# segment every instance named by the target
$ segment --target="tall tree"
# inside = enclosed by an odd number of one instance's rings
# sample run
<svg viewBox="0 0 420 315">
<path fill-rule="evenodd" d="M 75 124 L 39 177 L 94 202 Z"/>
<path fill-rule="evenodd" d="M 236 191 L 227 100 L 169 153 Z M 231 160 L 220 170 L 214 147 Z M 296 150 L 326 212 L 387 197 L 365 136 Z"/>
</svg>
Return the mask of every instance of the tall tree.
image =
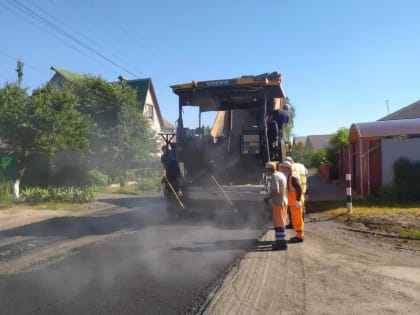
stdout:
<svg viewBox="0 0 420 315">
<path fill-rule="evenodd" d="M 100 78 L 89 76 L 84 76 L 83 78 L 70 82 L 69 85 L 73 92 L 80 97 L 81 103 L 80 110 L 91 118 L 93 122 L 93 127 L 90 133 L 90 137 L 92 145 L 90 159 L 92 167 L 98 168 L 115 179 L 119 177 L 121 184 L 125 183 L 127 171 L 133 164 L 140 161 L 157 152 L 157 141 L 146 119 L 138 109 L 137 104 L 136 92 L 125 83 L 109 83 Z"/>
<path fill-rule="evenodd" d="M 295 110 L 294 106 L 291 103 L 289 98 L 287 97 L 286 96 L 284 103 L 289 105 L 290 109 L 289 114 L 289 121 L 287 125 L 285 126 L 284 131 L 284 139 L 288 141 L 290 141 L 292 132 L 294 126 Z"/>
<path fill-rule="evenodd" d="M 127 178 L 127 170 L 137 162 L 148 159 L 152 153 L 156 153 L 157 150 L 156 141 L 154 141 L 154 135 L 145 117 L 134 107 L 126 107 L 121 112 L 119 116 L 120 122 L 115 130 L 116 132 L 113 138 L 115 155 L 113 161 L 119 171 L 120 184 L 125 185 Z"/>
<path fill-rule="evenodd" d="M 348 144 L 349 142 L 349 129 L 344 127 L 340 127 L 336 132 L 331 135 L 329 142 L 329 147 L 330 147 L 334 150 L 336 150 L 341 147 Z"/>
<path fill-rule="evenodd" d="M 77 111 L 78 103 L 78 98 L 68 90 L 58 90 L 48 85 L 34 92 L 30 97 L 26 90 L 15 84 L 6 83 L 0 91 L 0 137 L 3 143 L 3 148 L 9 153 L 16 153 L 19 158 L 19 168 L 14 185 L 14 195 L 19 198 L 19 187 L 21 179 L 25 172 L 26 162 L 31 152 L 41 152 L 53 155 L 60 150 L 70 149 L 79 151 L 88 149 L 89 142 L 86 136 L 89 126 L 89 122 L 86 116 Z"/>
<path fill-rule="evenodd" d="M 339 154 L 338 152 L 339 148 L 349 143 L 349 128 L 340 127 L 336 132 L 331 135 L 328 146 L 326 151 L 327 159 L 330 165 L 330 178 L 338 178 L 339 158 Z"/>
</svg>

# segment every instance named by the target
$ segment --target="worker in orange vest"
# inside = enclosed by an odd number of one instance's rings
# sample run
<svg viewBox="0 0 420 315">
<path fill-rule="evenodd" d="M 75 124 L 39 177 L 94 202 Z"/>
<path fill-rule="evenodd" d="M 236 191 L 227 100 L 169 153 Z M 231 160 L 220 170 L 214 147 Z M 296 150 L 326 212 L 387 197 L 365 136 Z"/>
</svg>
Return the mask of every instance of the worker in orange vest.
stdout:
<svg viewBox="0 0 420 315">
<path fill-rule="evenodd" d="M 284 157 L 284 161 L 288 161 L 292 163 L 292 173 L 296 175 L 299 175 L 302 192 L 301 200 L 302 206 L 302 218 L 304 219 L 306 208 L 306 202 L 308 199 L 308 189 L 307 191 L 308 183 L 308 171 L 304 164 L 300 163 L 294 161 L 292 157 L 288 156 Z M 291 219 L 289 219 L 289 224 L 285 227 L 288 228 L 293 228 L 292 222 Z M 288 211 L 289 217 L 291 218 L 290 211 L 289 209 Z"/>
<path fill-rule="evenodd" d="M 289 161 L 283 161 L 283 163 L 279 164 L 279 170 L 285 174 L 287 179 L 288 201 L 289 206 L 290 210 L 290 214 L 293 227 L 296 232 L 296 236 L 291 238 L 289 241 L 291 243 L 300 243 L 304 241 L 304 232 L 303 209 L 302 187 L 300 181 L 300 175 L 293 172 L 292 163 Z"/>
</svg>

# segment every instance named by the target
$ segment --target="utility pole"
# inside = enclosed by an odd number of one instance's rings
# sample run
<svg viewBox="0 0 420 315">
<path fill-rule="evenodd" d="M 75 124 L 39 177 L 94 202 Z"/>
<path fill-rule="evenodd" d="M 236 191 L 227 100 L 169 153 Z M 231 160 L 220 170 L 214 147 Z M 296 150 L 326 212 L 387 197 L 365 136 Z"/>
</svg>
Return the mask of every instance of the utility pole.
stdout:
<svg viewBox="0 0 420 315">
<path fill-rule="evenodd" d="M 18 84 L 20 87 L 23 79 L 23 68 L 24 64 L 23 64 L 22 60 L 18 59 L 17 62 L 17 66 L 16 70 L 18 75 Z"/>
</svg>

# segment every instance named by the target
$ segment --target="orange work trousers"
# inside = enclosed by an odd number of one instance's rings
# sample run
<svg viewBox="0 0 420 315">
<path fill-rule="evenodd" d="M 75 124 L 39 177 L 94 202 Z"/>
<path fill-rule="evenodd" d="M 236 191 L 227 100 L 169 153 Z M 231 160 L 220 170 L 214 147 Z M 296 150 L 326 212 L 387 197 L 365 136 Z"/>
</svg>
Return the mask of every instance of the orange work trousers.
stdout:
<svg viewBox="0 0 420 315">
<path fill-rule="evenodd" d="M 282 206 L 274 204 L 272 206 L 272 211 L 273 225 L 275 228 L 278 227 L 284 227 L 286 226 L 287 214 L 287 204 L 286 206 Z"/>
<path fill-rule="evenodd" d="M 287 211 L 287 205 L 283 206 L 273 204 L 272 207 L 273 222 L 275 234 L 275 242 L 281 245 L 285 245 L 286 243 L 286 230 L 285 225 L 286 227 Z"/>
<path fill-rule="evenodd" d="M 304 201 L 304 196 L 302 193 L 301 200 L 301 208 L 297 208 L 295 207 L 296 201 L 296 192 L 288 192 L 288 197 L 290 212 L 292 224 L 296 232 L 296 237 L 301 238 L 305 237 L 304 236 L 304 229 L 303 212 L 305 200 Z"/>
</svg>

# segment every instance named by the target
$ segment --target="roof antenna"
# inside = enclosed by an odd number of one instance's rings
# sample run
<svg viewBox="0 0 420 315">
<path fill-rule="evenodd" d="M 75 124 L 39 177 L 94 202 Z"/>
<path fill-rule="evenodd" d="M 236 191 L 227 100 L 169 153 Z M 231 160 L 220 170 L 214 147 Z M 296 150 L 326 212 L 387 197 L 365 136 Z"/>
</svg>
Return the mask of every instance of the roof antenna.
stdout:
<svg viewBox="0 0 420 315">
<path fill-rule="evenodd" d="M 387 99 L 386 101 L 387 108 L 388 116 L 389 114 L 389 103 Z"/>
</svg>

